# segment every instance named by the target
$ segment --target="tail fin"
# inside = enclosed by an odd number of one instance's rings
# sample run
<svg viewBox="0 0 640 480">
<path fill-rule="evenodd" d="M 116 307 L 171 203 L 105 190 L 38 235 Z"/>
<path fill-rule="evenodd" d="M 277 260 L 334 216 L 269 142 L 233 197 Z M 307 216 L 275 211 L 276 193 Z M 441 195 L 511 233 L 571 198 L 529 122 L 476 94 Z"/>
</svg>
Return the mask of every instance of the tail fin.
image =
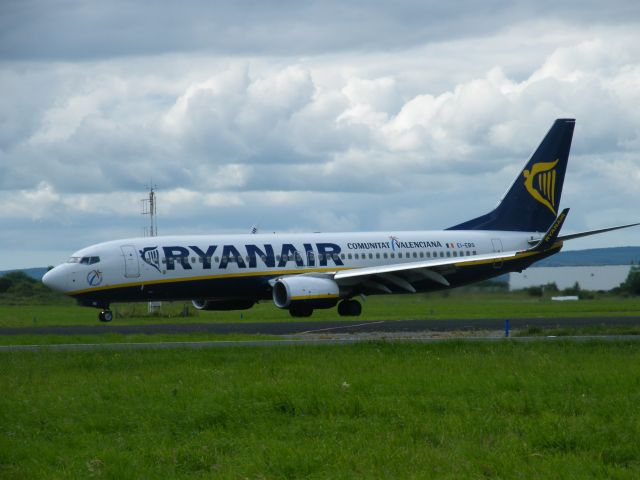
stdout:
<svg viewBox="0 0 640 480">
<path fill-rule="evenodd" d="M 525 167 L 516 178 L 512 185 L 497 207 L 489 213 L 449 228 L 449 230 L 488 230 L 546 232 L 557 216 L 573 133 L 575 123 L 575 119 L 557 119 Z"/>
</svg>

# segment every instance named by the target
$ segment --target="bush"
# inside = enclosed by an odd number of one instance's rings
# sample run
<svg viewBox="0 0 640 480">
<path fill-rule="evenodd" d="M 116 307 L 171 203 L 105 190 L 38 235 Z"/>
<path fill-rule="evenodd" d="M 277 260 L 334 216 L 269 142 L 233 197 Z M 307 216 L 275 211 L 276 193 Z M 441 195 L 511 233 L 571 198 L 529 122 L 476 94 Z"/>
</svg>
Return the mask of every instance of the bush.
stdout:
<svg viewBox="0 0 640 480">
<path fill-rule="evenodd" d="M 626 280 L 620 286 L 620 290 L 631 295 L 640 295 L 640 267 L 632 267 L 630 270 Z"/>
<path fill-rule="evenodd" d="M 563 294 L 569 296 L 579 296 L 581 291 L 581 288 L 578 282 L 574 282 L 576 283 L 571 287 L 567 288 L 562 291 Z"/>
<path fill-rule="evenodd" d="M 543 287 L 541 286 L 533 286 L 525 289 L 525 290 L 530 296 L 537 297 L 542 297 L 543 295 Z"/>
</svg>

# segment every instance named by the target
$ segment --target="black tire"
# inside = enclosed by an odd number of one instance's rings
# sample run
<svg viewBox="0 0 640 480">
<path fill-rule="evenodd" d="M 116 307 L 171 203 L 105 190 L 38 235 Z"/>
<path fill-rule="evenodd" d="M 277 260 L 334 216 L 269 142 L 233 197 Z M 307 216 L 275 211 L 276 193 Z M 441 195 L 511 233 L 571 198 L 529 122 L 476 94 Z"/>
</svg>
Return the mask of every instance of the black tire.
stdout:
<svg viewBox="0 0 640 480">
<path fill-rule="evenodd" d="M 350 314 L 350 316 L 360 316 L 362 312 L 362 307 L 360 303 L 358 301 L 354 300 L 350 300 L 349 310 Z"/>
<path fill-rule="evenodd" d="M 102 322 L 108 322 L 112 321 L 113 317 L 112 311 L 108 310 L 104 310 L 99 313 L 99 320 Z"/>
<path fill-rule="evenodd" d="M 338 311 L 339 315 L 344 316 L 358 316 L 361 314 L 362 310 L 361 304 L 355 300 L 344 300 L 338 304 Z"/>
</svg>

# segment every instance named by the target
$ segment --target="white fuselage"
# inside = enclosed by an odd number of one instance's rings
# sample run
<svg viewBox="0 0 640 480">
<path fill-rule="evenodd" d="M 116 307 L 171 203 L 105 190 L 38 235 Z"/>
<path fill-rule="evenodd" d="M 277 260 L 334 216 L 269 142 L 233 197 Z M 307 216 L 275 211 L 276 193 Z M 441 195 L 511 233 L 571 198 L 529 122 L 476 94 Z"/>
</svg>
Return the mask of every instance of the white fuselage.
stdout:
<svg viewBox="0 0 640 480">
<path fill-rule="evenodd" d="M 145 237 L 117 240 L 94 245 L 75 252 L 67 263 L 57 266 L 45 275 L 44 282 L 55 289 L 73 295 L 129 286 L 140 286 L 140 300 L 148 300 L 150 296 L 144 289 L 152 285 L 216 278 L 273 277 L 313 272 L 332 272 L 348 269 L 407 263 L 439 258 L 473 257 L 496 252 L 528 249 L 530 240 L 539 237 L 539 233 L 493 231 L 447 231 L 368 232 L 346 233 L 218 235 Z M 217 293 L 212 291 L 210 297 L 218 298 Z M 238 291 L 237 296 L 242 297 L 245 293 Z M 165 292 L 161 298 L 170 299 Z M 185 298 L 182 293 L 175 298 Z"/>
</svg>

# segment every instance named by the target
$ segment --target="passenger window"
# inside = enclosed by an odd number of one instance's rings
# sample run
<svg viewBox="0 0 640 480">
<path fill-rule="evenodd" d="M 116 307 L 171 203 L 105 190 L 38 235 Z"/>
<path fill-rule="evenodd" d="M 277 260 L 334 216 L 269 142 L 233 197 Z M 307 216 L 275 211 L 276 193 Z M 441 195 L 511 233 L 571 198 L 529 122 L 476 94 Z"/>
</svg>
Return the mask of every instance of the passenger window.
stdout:
<svg viewBox="0 0 640 480">
<path fill-rule="evenodd" d="M 162 260 L 162 264 L 166 264 L 167 263 L 166 258 L 163 258 Z"/>
<path fill-rule="evenodd" d="M 476 255 L 476 251 L 472 251 L 472 254 L 475 255 Z"/>
<path fill-rule="evenodd" d="M 422 252 L 419 252 L 419 256 L 420 258 L 424 258 L 424 252 L 420 251 Z M 414 255 L 415 257 L 415 254 Z"/>
<path fill-rule="evenodd" d="M 380 253 L 376 253 L 376 259 L 380 259 Z"/>
<path fill-rule="evenodd" d="M 347 256 L 348 259 L 352 259 L 352 254 L 349 253 Z"/>
<path fill-rule="evenodd" d="M 371 253 L 369 253 L 369 259 L 373 259 L 373 254 Z"/>
<path fill-rule="evenodd" d="M 384 259 L 387 259 L 388 257 L 387 253 L 384 253 L 383 256 Z"/>
<path fill-rule="evenodd" d="M 344 260 L 345 258 L 345 254 L 343 253 L 339 256 Z"/>
<path fill-rule="evenodd" d="M 413 258 L 418 258 L 417 252 L 413 252 Z"/>
<path fill-rule="evenodd" d="M 223 262 L 227 262 L 227 258 L 226 256 L 222 256 L 222 260 Z M 229 261 L 232 261 L 231 258 L 232 257 L 229 257 Z"/>
<path fill-rule="evenodd" d="M 278 254 L 277 256 L 276 254 L 276 259 L 279 263 L 281 259 L 281 256 Z"/>
<path fill-rule="evenodd" d="M 265 255 L 261 255 L 260 257 L 262 261 L 266 263 L 266 257 Z"/>
<path fill-rule="evenodd" d="M 441 258 L 444 257 L 444 251 L 443 253 L 441 250 L 440 255 Z"/>
<path fill-rule="evenodd" d="M 334 253 L 333 256 L 334 261 L 336 261 L 336 263 L 339 259 L 339 255 L 336 253 Z"/>
<path fill-rule="evenodd" d="M 219 263 L 219 258 L 217 255 L 215 258 L 215 263 Z"/>
<path fill-rule="evenodd" d="M 402 253 L 398 253 L 398 258 L 401 259 L 402 257 Z"/>
<path fill-rule="evenodd" d="M 451 257 L 451 252 L 449 251 L 447 251 L 446 254 L 447 257 Z"/>
<path fill-rule="evenodd" d="M 455 251 L 453 251 L 453 256 L 456 257 L 457 257 L 457 252 Z"/>
</svg>

